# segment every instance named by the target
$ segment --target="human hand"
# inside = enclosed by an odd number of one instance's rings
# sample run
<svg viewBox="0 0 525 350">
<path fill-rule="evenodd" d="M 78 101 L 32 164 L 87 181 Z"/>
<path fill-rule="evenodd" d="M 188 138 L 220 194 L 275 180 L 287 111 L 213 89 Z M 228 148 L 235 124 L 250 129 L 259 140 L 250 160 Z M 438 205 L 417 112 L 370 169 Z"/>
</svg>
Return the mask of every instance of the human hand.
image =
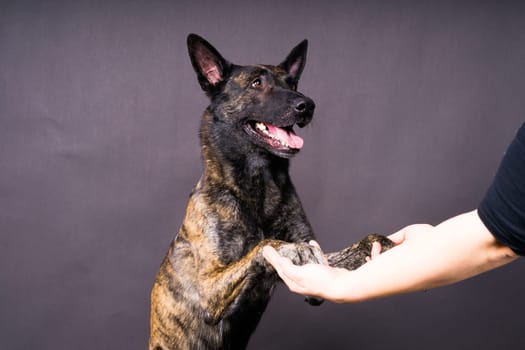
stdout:
<svg viewBox="0 0 525 350">
<path fill-rule="evenodd" d="M 380 255 L 382 251 L 382 247 L 380 243 L 377 241 L 376 241 L 372 243 L 372 245 L 370 255 L 365 258 L 367 262 L 370 261 Z"/>
<path fill-rule="evenodd" d="M 275 269 L 281 278 L 292 292 L 314 297 L 319 297 L 328 300 L 338 302 L 337 291 L 336 285 L 346 270 L 319 264 L 308 264 L 300 266 L 293 264 L 289 259 L 282 256 L 272 247 L 266 245 L 263 249 L 263 256 Z M 318 246 L 313 240 L 310 244 Z"/>
<path fill-rule="evenodd" d="M 414 224 L 405 227 L 398 231 L 388 236 L 387 236 L 395 245 L 399 245 L 420 235 L 429 231 L 434 226 L 427 224 Z M 365 259 L 368 261 L 372 260 L 381 254 L 382 250 L 381 244 L 378 242 L 374 242 L 372 245 L 371 252 L 370 256 Z"/>
<path fill-rule="evenodd" d="M 397 245 L 404 243 L 406 241 L 411 240 L 420 235 L 426 233 L 430 230 L 434 228 L 434 226 L 427 224 L 414 224 L 405 227 L 398 231 L 388 236 L 388 238 L 394 242 Z"/>
</svg>

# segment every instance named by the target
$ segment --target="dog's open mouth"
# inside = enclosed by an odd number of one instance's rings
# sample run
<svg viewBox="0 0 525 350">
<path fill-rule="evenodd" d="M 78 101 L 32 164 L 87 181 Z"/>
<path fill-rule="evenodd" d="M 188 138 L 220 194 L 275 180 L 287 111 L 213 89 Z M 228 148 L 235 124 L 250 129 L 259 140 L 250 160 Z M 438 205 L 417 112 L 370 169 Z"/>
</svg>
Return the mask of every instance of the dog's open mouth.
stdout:
<svg viewBox="0 0 525 350">
<path fill-rule="evenodd" d="M 270 146 L 274 150 L 280 153 L 282 152 L 287 153 L 297 153 L 303 146 L 304 142 L 302 138 L 296 135 L 293 130 L 293 126 L 280 127 L 270 124 L 258 121 L 249 121 L 246 126 L 249 132 L 259 140 Z"/>
</svg>

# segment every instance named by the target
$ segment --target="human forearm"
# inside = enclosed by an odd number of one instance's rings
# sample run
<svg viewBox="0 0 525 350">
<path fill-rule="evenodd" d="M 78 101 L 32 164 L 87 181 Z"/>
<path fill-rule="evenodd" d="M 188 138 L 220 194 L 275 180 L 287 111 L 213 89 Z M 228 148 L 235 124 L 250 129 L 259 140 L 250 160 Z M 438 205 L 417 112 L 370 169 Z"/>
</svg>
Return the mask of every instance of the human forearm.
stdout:
<svg viewBox="0 0 525 350">
<path fill-rule="evenodd" d="M 451 284 L 505 264 L 515 259 L 516 255 L 508 248 L 499 244 L 485 227 L 477 215 L 476 210 L 448 220 L 431 229 L 426 230 L 403 243 L 382 254 L 357 270 L 346 272 L 335 281 L 325 297 L 336 302 L 353 302 L 402 293 L 417 291 Z"/>
</svg>

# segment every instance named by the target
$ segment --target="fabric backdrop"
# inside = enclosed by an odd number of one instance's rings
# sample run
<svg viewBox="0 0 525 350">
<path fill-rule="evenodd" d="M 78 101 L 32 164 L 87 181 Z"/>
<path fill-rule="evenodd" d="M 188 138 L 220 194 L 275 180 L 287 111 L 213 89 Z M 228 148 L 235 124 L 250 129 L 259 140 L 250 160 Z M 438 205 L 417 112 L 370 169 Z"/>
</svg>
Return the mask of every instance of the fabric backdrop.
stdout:
<svg viewBox="0 0 525 350">
<path fill-rule="evenodd" d="M 292 176 L 319 241 L 326 251 L 339 250 L 369 233 L 391 233 L 405 225 L 424 222 L 435 224 L 453 215 L 475 208 L 489 185 L 503 152 L 525 117 L 525 3 L 516 1 L 145 1 L 14 1 L 0 2 L 0 347 L 4 349 L 143 349 L 147 346 L 150 288 L 159 265 L 182 220 L 188 194 L 200 175 L 201 165 L 197 133 L 199 119 L 208 101 L 199 87 L 187 55 L 186 37 L 191 31 L 206 37 L 225 57 L 236 63 L 279 63 L 294 45 L 308 37 L 310 46 L 300 89 L 317 103 L 313 125 L 299 131 L 306 145 L 292 163 Z M 454 286 L 353 305 L 330 304 L 312 307 L 280 285 L 251 341 L 248 349 L 488 349 L 524 347 L 522 314 L 525 309 L 524 263 L 520 261 Z"/>
</svg>

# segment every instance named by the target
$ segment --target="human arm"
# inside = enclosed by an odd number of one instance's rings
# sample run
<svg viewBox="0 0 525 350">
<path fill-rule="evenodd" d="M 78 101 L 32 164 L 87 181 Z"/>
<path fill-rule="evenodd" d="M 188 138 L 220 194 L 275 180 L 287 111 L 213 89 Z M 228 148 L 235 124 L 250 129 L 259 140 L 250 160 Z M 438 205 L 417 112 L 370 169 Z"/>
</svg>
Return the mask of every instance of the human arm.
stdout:
<svg viewBox="0 0 525 350">
<path fill-rule="evenodd" d="M 525 124 L 524 122 L 506 151 L 493 182 L 478 209 L 449 219 L 434 227 L 423 225 L 412 225 L 389 237 L 398 245 L 354 271 L 350 271 L 322 266 L 309 265 L 299 268 L 284 260 L 270 250 L 265 255 L 273 265 L 292 291 L 315 295 L 337 302 L 350 302 L 432 288 L 454 283 L 513 261 L 518 255 L 525 255 L 525 157 Z M 373 248 L 371 256 L 376 255 Z"/>
<path fill-rule="evenodd" d="M 264 248 L 264 256 L 276 269 L 283 280 L 293 292 L 315 296 L 340 303 L 355 302 L 397 294 L 429 289 L 454 283 L 503 265 L 516 259 L 517 255 L 509 248 L 500 244 L 488 230 L 475 210 L 447 220 L 434 227 L 416 225 L 400 231 L 392 236 L 395 242 L 403 239 L 403 243 L 376 257 L 361 267 L 353 271 L 312 264 L 296 266 L 269 249 Z"/>
</svg>

